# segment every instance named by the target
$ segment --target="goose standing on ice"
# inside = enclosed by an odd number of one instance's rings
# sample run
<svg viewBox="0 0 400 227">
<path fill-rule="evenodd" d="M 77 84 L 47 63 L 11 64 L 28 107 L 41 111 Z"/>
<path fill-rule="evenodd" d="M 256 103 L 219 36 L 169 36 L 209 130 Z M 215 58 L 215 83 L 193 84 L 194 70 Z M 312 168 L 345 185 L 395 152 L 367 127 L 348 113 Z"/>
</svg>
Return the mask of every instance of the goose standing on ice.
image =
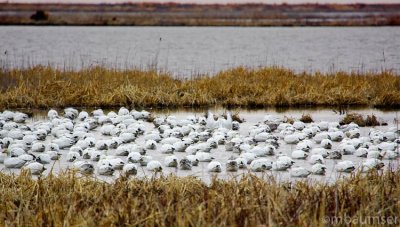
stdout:
<svg viewBox="0 0 400 227">
<path fill-rule="evenodd" d="M 218 127 L 218 121 L 215 120 L 214 117 L 213 113 L 210 111 L 209 110 L 206 122 L 206 127 L 212 130 Z"/>
<path fill-rule="evenodd" d="M 230 130 L 232 130 L 232 115 L 230 111 L 228 111 L 227 114 L 227 119 L 222 118 L 220 122 L 220 127 Z"/>
</svg>

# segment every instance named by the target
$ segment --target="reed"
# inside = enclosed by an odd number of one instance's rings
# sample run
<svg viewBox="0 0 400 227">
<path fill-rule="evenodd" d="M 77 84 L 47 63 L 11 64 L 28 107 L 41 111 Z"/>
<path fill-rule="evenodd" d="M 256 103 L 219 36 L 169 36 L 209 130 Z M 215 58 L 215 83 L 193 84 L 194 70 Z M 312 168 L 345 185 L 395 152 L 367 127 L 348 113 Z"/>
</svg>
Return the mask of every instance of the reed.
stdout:
<svg viewBox="0 0 400 227">
<path fill-rule="evenodd" d="M 223 71 L 214 75 L 205 75 L 191 79 L 176 79 L 171 74 L 149 70 L 120 70 L 97 67 L 75 71 L 63 71 L 48 67 L 38 66 L 26 69 L 0 69 L 0 78 L 4 78 L 0 87 L 0 108 L 42 108 L 74 106 L 79 107 L 114 107 L 118 106 L 141 107 L 207 107 L 217 105 L 228 107 L 245 107 L 249 108 L 266 107 L 301 107 L 320 106 L 331 107 L 336 106 L 398 107 L 400 103 L 400 77 L 395 73 L 388 71 L 377 73 L 346 73 L 342 72 L 332 73 L 296 73 L 287 69 L 275 67 L 252 69 L 241 67 Z"/>
<path fill-rule="evenodd" d="M 196 177 L 182 178 L 171 176 L 148 179 L 128 178 L 122 177 L 110 183 L 87 177 L 80 177 L 70 171 L 57 175 L 44 176 L 34 179 L 26 172 L 16 175 L 0 173 L 0 218 L 4 225 L 15 226 L 71 225 L 86 226 L 103 225 L 185 226 L 222 226 L 247 226 L 266 225 L 303 226 L 344 225 L 344 222 L 327 223 L 327 217 L 334 220 L 341 217 L 359 218 L 373 217 L 371 225 L 379 225 L 375 217 L 390 218 L 399 222 L 400 170 L 382 173 L 372 172 L 365 175 L 355 174 L 331 184 L 325 184 L 307 181 L 299 181 L 295 183 L 278 183 L 272 178 L 262 179 L 251 174 L 235 180 L 213 180 L 209 186 Z"/>
</svg>

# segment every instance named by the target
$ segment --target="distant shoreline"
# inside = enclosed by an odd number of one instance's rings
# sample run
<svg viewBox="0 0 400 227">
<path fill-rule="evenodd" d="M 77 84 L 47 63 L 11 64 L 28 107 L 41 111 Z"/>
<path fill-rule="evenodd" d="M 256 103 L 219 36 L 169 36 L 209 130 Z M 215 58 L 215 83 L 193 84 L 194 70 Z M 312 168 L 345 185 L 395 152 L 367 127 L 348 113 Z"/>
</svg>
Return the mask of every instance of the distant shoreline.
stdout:
<svg viewBox="0 0 400 227">
<path fill-rule="evenodd" d="M 276 5 L 254 4 L 237 4 L 221 5 L 213 4 L 205 5 L 165 3 L 105 4 L 23 4 L 0 3 L 0 25 L 61 25 L 66 26 L 70 25 L 81 26 L 396 26 L 400 25 L 400 4 L 350 4 L 346 5 L 330 4 L 318 5 L 320 4 Z"/>
</svg>

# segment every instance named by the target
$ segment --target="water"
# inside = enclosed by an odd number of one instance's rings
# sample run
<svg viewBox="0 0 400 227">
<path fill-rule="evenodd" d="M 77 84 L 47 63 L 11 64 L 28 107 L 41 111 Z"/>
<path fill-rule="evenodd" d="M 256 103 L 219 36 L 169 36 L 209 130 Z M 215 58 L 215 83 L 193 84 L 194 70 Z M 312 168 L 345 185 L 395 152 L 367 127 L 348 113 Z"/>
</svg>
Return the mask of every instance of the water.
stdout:
<svg viewBox="0 0 400 227">
<path fill-rule="evenodd" d="M 2 26 L 0 30 L 0 62 L 3 67 L 25 67 L 39 64 L 50 65 L 63 69 L 77 69 L 99 65 L 108 67 L 127 68 L 155 68 L 169 71 L 180 77 L 189 77 L 193 75 L 205 73 L 215 73 L 221 70 L 238 66 L 245 66 L 252 67 L 278 65 L 298 71 L 314 71 L 333 72 L 338 70 L 359 72 L 389 70 L 400 73 L 400 28 L 396 27 L 61 27 Z"/>
<path fill-rule="evenodd" d="M 264 116 L 268 114 L 283 117 L 300 118 L 302 114 L 310 114 L 313 118 L 315 122 L 326 121 L 339 121 L 344 115 L 335 114 L 333 111 L 326 109 L 302 110 L 295 109 L 282 112 L 271 109 L 267 110 L 240 110 L 240 116 L 246 120 L 241 124 L 239 131 L 241 135 L 248 135 L 251 127 L 257 123 L 263 121 Z M 195 176 L 209 183 L 214 176 L 220 179 L 226 179 L 237 178 L 252 171 L 244 169 L 234 173 L 225 171 L 225 162 L 232 156 L 237 156 L 238 154 L 226 151 L 224 145 L 219 145 L 218 148 L 211 151 L 211 155 L 223 165 L 223 172 L 216 174 L 207 172 L 207 163 L 200 162 L 199 166 L 195 167 L 190 171 L 180 170 L 176 168 L 164 167 L 163 172 L 164 175 L 173 174 L 180 176 Z M 334 182 L 339 178 L 349 176 L 350 174 L 335 172 L 335 163 L 345 160 L 350 160 L 354 162 L 358 170 L 365 158 L 360 158 L 353 155 L 346 155 L 340 160 L 325 159 L 325 164 L 328 170 L 324 176 L 315 175 L 311 175 L 306 179 L 315 182 L 321 182 L 330 183 Z M 397 111 L 383 111 L 375 109 L 360 109 L 355 112 L 365 115 L 370 114 L 375 114 L 380 122 L 386 122 L 388 126 L 379 126 L 374 128 L 384 131 L 398 123 L 393 120 L 398 119 Z M 66 156 L 68 149 L 61 151 L 62 155 L 60 160 L 46 166 L 46 175 L 51 171 L 55 173 L 70 168 L 73 164 L 66 161 Z M 267 171 L 263 173 L 253 173 L 260 177 L 267 177 L 272 176 L 279 181 L 295 181 L 303 178 L 291 178 L 290 171 Z M 201 116 L 205 111 L 188 111 L 182 110 L 165 112 L 165 110 L 152 112 L 157 116 L 168 115 L 174 115 L 178 119 L 184 119 L 190 115 Z M 48 120 L 46 117 L 47 111 L 34 112 L 34 117 L 27 122 L 29 125 Z M 282 152 L 290 156 L 296 145 L 289 145 L 280 140 L 280 146 L 276 153 Z M 148 150 L 146 154 L 151 156 L 162 163 L 167 155 L 159 152 L 160 145 L 159 144 L 157 150 Z M 112 176 L 100 176 L 95 173 L 94 177 L 108 182 L 119 178 L 119 170 Z M 295 160 L 294 167 L 303 167 L 309 170 L 312 165 L 306 160 Z M 155 174 L 143 168 L 139 167 L 137 177 L 151 177 Z M 386 170 L 390 166 L 397 168 L 399 164 L 397 160 L 384 160 Z M 92 132 L 97 139 L 110 139 L 110 136 L 102 136 L 99 127 Z M 11 172 L 20 172 L 16 169 L 6 169 L 3 164 L 0 164 L 0 171 L 8 173 Z M 361 136 L 368 136 L 370 127 L 361 128 Z M 154 129 L 154 125 L 146 122 L 146 133 Z M 186 153 L 176 152 L 174 154 L 179 160 L 186 156 Z M 144 145 L 144 139 L 141 135 L 134 143 Z M 112 149 L 104 152 L 108 155 L 114 155 L 116 150 Z M 221 114 L 224 110 L 217 108 L 212 110 L 214 113 Z M 332 149 L 336 149 L 340 143 L 334 141 Z M 49 136 L 45 143 L 49 145 L 53 136 Z M 277 156 L 267 156 L 272 161 L 276 160 Z M 120 157 L 123 161 L 127 161 L 127 157 Z M 320 145 L 314 143 L 313 147 L 319 147 Z M 97 162 L 91 162 L 96 166 Z"/>
</svg>

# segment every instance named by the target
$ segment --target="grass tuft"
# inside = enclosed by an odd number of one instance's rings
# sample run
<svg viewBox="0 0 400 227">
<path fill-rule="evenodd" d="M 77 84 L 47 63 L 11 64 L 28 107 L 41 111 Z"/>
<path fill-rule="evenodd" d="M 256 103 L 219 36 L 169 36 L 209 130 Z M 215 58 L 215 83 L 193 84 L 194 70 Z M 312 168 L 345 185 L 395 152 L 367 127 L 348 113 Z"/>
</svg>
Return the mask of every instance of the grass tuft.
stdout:
<svg viewBox="0 0 400 227">
<path fill-rule="evenodd" d="M 340 125 L 349 124 L 353 122 L 362 127 L 369 126 L 369 127 L 374 126 L 380 126 L 382 123 L 378 121 L 376 116 L 374 114 L 368 115 L 367 115 L 365 119 L 361 114 L 355 113 L 349 113 L 338 123 L 342 124 Z"/>
<path fill-rule="evenodd" d="M 313 119 L 310 114 L 303 114 L 299 120 L 304 123 L 310 123 L 314 122 Z"/>
</svg>

